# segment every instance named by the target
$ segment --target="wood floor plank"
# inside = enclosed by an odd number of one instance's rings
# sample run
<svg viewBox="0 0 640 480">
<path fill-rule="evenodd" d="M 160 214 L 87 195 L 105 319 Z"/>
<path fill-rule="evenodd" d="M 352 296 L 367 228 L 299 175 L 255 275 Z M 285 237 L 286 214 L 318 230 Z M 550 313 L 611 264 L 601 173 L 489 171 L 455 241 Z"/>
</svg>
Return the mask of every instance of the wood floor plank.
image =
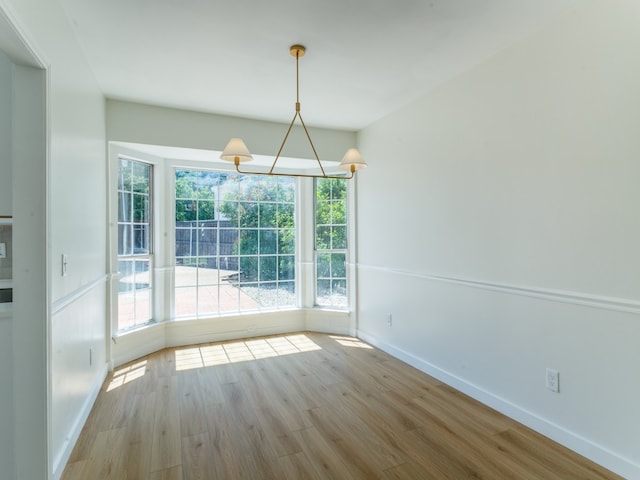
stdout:
<svg viewBox="0 0 640 480">
<path fill-rule="evenodd" d="M 119 480 L 126 479 L 125 467 L 123 458 L 126 450 L 126 428 L 117 428 L 119 429 L 108 430 L 100 432 L 96 435 L 96 440 L 84 471 L 85 478 L 111 480 Z"/>
<path fill-rule="evenodd" d="M 242 478 L 240 466 L 240 458 L 244 453 L 242 449 L 243 446 L 240 440 L 241 431 L 237 429 L 233 419 L 229 415 L 225 404 L 210 404 L 207 408 L 208 416 L 207 423 L 211 445 L 211 455 L 215 471 L 215 478 L 223 479 L 230 478 Z"/>
<path fill-rule="evenodd" d="M 150 473 L 148 477 L 147 476 L 148 480 L 183 480 L 182 468 L 181 464 L 170 468 L 155 472 Z M 137 478 L 145 478 L 143 477 L 134 477 Z"/>
<path fill-rule="evenodd" d="M 213 463 L 212 448 L 208 432 L 198 434 L 182 438 L 182 471 L 184 480 L 202 480 L 215 478 L 215 467 Z"/>
<path fill-rule="evenodd" d="M 291 334 L 165 349 L 120 367 L 108 376 L 67 464 L 61 480 L 82 480 L 291 479 L 419 479 L 423 480 L 498 479 L 552 480 L 557 479 L 616 480 L 620 477 L 450 387 L 353 337 L 302 332 Z"/>
<path fill-rule="evenodd" d="M 198 370 L 183 371 L 178 377 L 178 402 L 180 426 L 180 432 L 183 437 L 192 437 L 207 432 L 205 402 L 204 393 L 201 387 L 202 383 L 199 380 Z"/>
<path fill-rule="evenodd" d="M 324 477 L 319 476 L 309 461 L 306 455 L 302 452 L 297 452 L 299 453 L 284 456 L 279 458 L 278 460 L 282 469 L 283 479 L 295 479 L 316 480 L 320 480 Z"/>
<path fill-rule="evenodd" d="M 245 377 L 240 380 L 247 390 L 253 404 L 258 411 L 257 419 L 260 425 L 270 440 L 277 456 L 285 456 L 300 452 L 301 446 L 291 432 L 304 428 L 303 422 L 298 422 L 291 408 L 280 403 L 277 397 L 273 395 L 270 388 L 263 383 L 266 376 L 272 372 L 257 368 L 245 371 Z"/>
<path fill-rule="evenodd" d="M 150 471 L 163 470 L 180 464 L 182 459 L 181 437 L 178 395 L 178 383 L 177 376 L 164 376 L 159 378 L 156 400 L 154 423 L 152 435 L 152 449 L 150 467 Z"/>
<path fill-rule="evenodd" d="M 412 462 L 408 462 L 388 469 L 383 472 L 383 478 L 386 480 L 414 480 L 418 479 L 423 480 L 439 480 L 444 477 L 431 470 L 423 468 L 419 464 Z"/>
<path fill-rule="evenodd" d="M 304 453 L 309 460 L 317 475 L 324 479 L 330 479 L 341 480 L 345 478 L 350 478 L 349 470 L 330 445 L 314 427 L 310 427 L 297 432 L 300 435 Z"/>
</svg>

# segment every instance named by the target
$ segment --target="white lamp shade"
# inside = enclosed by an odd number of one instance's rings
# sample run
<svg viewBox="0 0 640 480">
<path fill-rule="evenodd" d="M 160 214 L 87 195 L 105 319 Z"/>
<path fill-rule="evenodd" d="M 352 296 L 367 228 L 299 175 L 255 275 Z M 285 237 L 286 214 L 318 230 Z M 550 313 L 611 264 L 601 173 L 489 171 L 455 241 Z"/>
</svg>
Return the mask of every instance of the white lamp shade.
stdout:
<svg viewBox="0 0 640 480">
<path fill-rule="evenodd" d="M 253 160 L 253 158 L 247 147 L 241 138 L 231 138 L 220 157 L 221 159 L 227 161 L 234 162 L 237 157 L 240 163 L 249 161 Z"/>
<path fill-rule="evenodd" d="M 342 170 L 352 170 L 352 166 L 354 171 L 366 168 L 368 166 L 357 149 L 353 148 L 349 148 L 345 154 L 339 166 Z"/>
</svg>

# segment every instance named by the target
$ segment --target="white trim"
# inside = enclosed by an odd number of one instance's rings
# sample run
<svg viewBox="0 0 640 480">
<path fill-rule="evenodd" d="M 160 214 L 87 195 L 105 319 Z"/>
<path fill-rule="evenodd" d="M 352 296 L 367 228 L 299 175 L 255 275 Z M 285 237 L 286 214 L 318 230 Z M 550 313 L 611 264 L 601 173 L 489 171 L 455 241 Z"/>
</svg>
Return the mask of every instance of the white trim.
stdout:
<svg viewBox="0 0 640 480">
<path fill-rule="evenodd" d="M 75 445 L 86 422 L 104 382 L 108 372 L 106 363 L 101 368 L 97 377 L 78 414 L 75 418 L 75 422 L 65 438 L 64 444 L 60 447 L 58 455 L 53 459 L 53 476 L 55 480 L 60 479 L 62 475 Z"/>
<path fill-rule="evenodd" d="M 358 269 L 382 272 L 402 276 L 449 283 L 475 288 L 515 295 L 531 297 L 551 301 L 565 303 L 627 313 L 640 314 L 640 301 L 616 297 L 607 297 L 578 292 L 566 291 L 492 282 L 454 277 L 450 277 L 433 274 L 413 272 L 410 271 L 358 264 Z"/>
<path fill-rule="evenodd" d="M 106 287 L 109 276 L 105 274 L 65 296 L 59 299 L 53 303 L 51 311 L 52 316 L 55 316 L 72 304 L 101 284 Z"/>
<path fill-rule="evenodd" d="M 12 62 L 45 70 L 50 69 L 50 63 L 47 58 L 31 36 L 24 27 L 11 3 L 5 0 L 0 0 L 0 11 L 1 23 L 6 25 L 12 30 L 13 34 L 7 35 L 18 39 L 20 44 L 18 49 L 22 49 L 27 52 L 4 52 L 10 55 Z M 49 86 L 47 83 L 47 91 L 46 95 L 48 96 Z M 47 120 L 47 131 L 48 129 L 48 118 Z M 0 49 L 3 49 L 2 45 L 0 45 Z M 47 112 L 49 106 L 47 103 Z"/>
<path fill-rule="evenodd" d="M 486 405 L 523 424 L 576 452 L 613 471 L 627 478 L 640 478 L 640 465 L 564 428 L 487 391 L 412 354 L 385 342 L 380 338 L 358 329 L 357 337 L 429 375 L 466 394 Z"/>
</svg>

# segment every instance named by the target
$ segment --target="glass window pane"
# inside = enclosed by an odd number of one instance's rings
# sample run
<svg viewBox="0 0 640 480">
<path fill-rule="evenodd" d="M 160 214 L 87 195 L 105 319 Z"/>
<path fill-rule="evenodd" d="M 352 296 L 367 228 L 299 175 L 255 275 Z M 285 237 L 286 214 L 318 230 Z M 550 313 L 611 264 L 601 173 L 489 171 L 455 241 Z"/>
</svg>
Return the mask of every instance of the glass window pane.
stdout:
<svg viewBox="0 0 640 480">
<path fill-rule="evenodd" d="M 254 254 L 258 254 L 258 230 L 251 229 L 253 230 L 240 230 L 240 247 L 239 252 L 241 255 Z"/>
<path fill-rule="evenodd" d="M 197 285 L 197 268 L 195 264 L 195 258 L 191 257 L 185 257 L 176 261 L 176 265 L 174 273 L 174 282 L 176 287 L 193 286 Z"/>
<path fill-rule="evenodd" d="M 131 180 L 132 166 L 130 160 L 120 158 L 119 161 L 118 184 L 118 190 L 131 191 Z"/>
<path fill-rule="evenodd" d="M 322 250 L 331 249 L 331 226 L 318 226 L 316 229 L 316 250 Z"/>
<path fill-rule="evenodd" d="M 260 282 L 273 281 L 277 280 L 277 256 L 260 256 Z"/>
<path fill-rule="evenodd" d="M 346 277 L 346 255 L 343 253 L 335 253 L 331 255 L 331 278 L 342 277 L 342 278 Z"/>
<path fill-rule="evenodd" d="M 149 228 L 148 224 L 133 224 L 133 254 L 149 254 Z"/>
<path fill-rule="evenodd" d="M 174 289 L 175 314 L 177 317 L 186 316 L 195 316 L 197 312 L 197 287 L 182 287 Z"/>
<path fill-rule="evenodd" d="M 318 201 L 316 205 L 316 225 L 327 225 L 331 224 L 331 203 L 327 201 Z"/>
<path fill-rule="evenodd" d="M 277 226 L 280 228 L 289 228 L 294 226 L 295 209 L 293 204 L 278 204 L 277 221 Z"/>
<path fill-rule="evenodd" d="M 131 216 L 132 194 L 129 192 L 118 192 L 118 222 L 127 222 L 131 221 Z"/>
<path fill-rule="evenodd" d="M 260 205 L 260 228 L 273 228 L 277 226 L 277 205 L 272 203 L 264 203 Z"/>
<path fill-rule="evenodd" d="M 241 282 L 254 282 L 258 280 L 258 256 L 252 256 L 250 257 L 240 257 L 240 276 Z"/>
<path fill-rule="evenodd" d="M 202 257 L 207 256 L 213 256 L 217 255 L 218 235 L 217 229 L 213 228 L 199 228 L 196 232 L 196 237 L 198 245 L 198 255 Z"/>
<path fill-rule="evenodd" d="M 331 255 L 327 253 L 318 253 L 316 262 L 317 266 L 317 275 L 318 279 L 325 278 L 329 278 L 331 274 Z"/>
<path fill-rule="evenodd" d="M 132 184 L 132 188 L 133 192 L 143 193 L 150 194 L 150 178 L 151 166 L 142 162 L 134 161 L 133 163 Z"/>
<path fill-rule="evenodd" d="M 220 257 L 218 261 L 220 272 L 220 283 L 228 283 L 232 285 L 237 285 L 240 280 L 240 262 L 239 257 Z"/>
<path fill-rule="evenodd" d="M 237 253 L 238 229 L 222 229 L 222 228 L 218 230 L 218 248 L 220 256 L 227 256 Z"/>
<path fill-rule="evenodd" d="M 239 203 L 234 201 L 224 200 L 218 207 L 220 216 L 220 220 L 226 221 L 226 224 L 221 226 L 232 227 L 237 228 L 239 219 L 240 212 L 239 207 Z"/>
<path fill-rule="evenodd" d="M 331 249 L 347 249 L 347 226 L 336 226 L 332 228 L 331 237 Z"/>
<path fill-rule="evenodd" d="M 197 208 L 198 212 L 197 216 L 200 221 L 215 220 L 215 205 L 214 201 L 204 201 L 202 200 L 197 202 Z"/>
<path fill-rule="evenodd" d="M 147 323 L 152 319 L 151 314 L 151 288 L 147 288 L 143 290 L 136 291 L 136 300 L 135 321 L 136 325 L 143 325 Z"/>
<path fill-rule="evenodd" d="M 277 194 L 277 198 L 278 202 L 285 203 L 295 203 L 295 196 L 296 186 L 295 179 L 291 178 L 279 178 Z"/>
<path fill-rule="evenodd" d="M 317 304 L 323 305 L 330 304 L 331 290 L 331 281 L 326 279 L 317 279 Z"/>
<path fill-rule="evenodd" d="M 219 282 L 219 272 L 217 268 L 212 268 L 207 264 L 210 262 L 200 260 L 201 262 L 197 269 L 197 285 L 217 285 Z M 206 259 L 209 260 L 214 260 L 212 259 Z"/>
<path fill-rule="evenodd" d="M 195 198 L 202 200 L 213 200 L 216 187 L 219 184 L 220 176 L 217 172 L 205 171 L 199 171 L 197 176 L 196 193 Z"/>
<path fill-rule="evenodd" d="M 259 289 L 259 298 L 257 299 L 260 305 L 261 306 L 267 308 L 276 308 L 278 305 L 278 291 L 277 282 L 261 282 Z"/>
<path fill-rule="evenodd" d="M 295 280 L 295 255 L 287 255 L 285 256 L 278 256 L 278 280 Z"/>
<path fill-rule="evenodd" d="M 132 225 L 128 224 L 118 224 L 118 255 L 129 255 L 133 253 L 133 242 Z"/>
<path fill-rule="evenodd" d="M 218 285 L 212 285 L 202 286 L 202 285 L 198 287 L 197 311 L 198 315 L 218 313 Z"/>
<path fill-rule="evenodd" d="M 118 330 L 124 330 L 129 329 L 141 324 L 147 323 L 151 318 L 151 285 L 149 260 L 121 260 L 118 262 L 119 274 L 118 297 Z"/>
<path fill-rule="evenodd" d="M 277 230 L 260 230 L 259 235 L 259 250 L 260 254 L 273 254 L 277 253 L 278 239 Z"/>
<path fill-rule="evenodd" d="M 197 251 L 197 243 L 193 239 L 193 230 L 186 228 L 176 228 L 175 232 L 176 252 L 175 251 L 176 257 L 190 256 L 194 256 Z"/>
<path fill-rule="evenodd" d="M 176 170 L 175 175 L 175 199 L 195 199 L 197 176 L 195 172 L 183 170 Z"/>
<path fill-rule="evenodd" d="M 118 269 L 119 281 L 118 292 L 127 292 L 135 289 L 133 278 L 134 279 L 135 266 L 133 260 L 118 260 Z"/>
<path fill-rule="evenodd" d="M 136 222 L 145 222 L 145 223 L 149 221 L 149 199 L 148 195 L 140 194 L 133 194 L 133 221 Z"/>
<path fill-rule="evenodd" d="M 241 228 L 254 227 L 258 227 L 259 219 L 259 208 L 257 203 L 253 202 L 239 202 L 238 211 L 239 225 Z"/>
<path fill-rule="evenodd" d="M 283 229 L 278 232 L 278 254 L 293 254 L 295 251 L 295 230 L 291 229 Z"/>
<path fill-rule="evenodd" d="M 176 200 L 175 205 L 176 224 L 178 225 L 181 222 L 195 221 L 197 212 L 197 205 L 195 201 L 191 200 Z"/>
<path fill-rule="evenodd" d="M 346 224 L 346 200 L 339 200 L 331 202 L 331 218 L 333 224 Z"/>
<path fill-rule="evenodd" d="M 250 309 L 255 306 L 255 302 L 249 297 L 243 295 L 241 290 L 237 286 L 220 285 L 219 296 L 219 304 L 218 308 L 220 314 L 235 312 L 239 311 L 246 307 Z"/>
<path fill-rule="evenodd" d="M 296 306 L 296 296 L 295 281 L 291 281 L 287 282 L 278 282 L 278 305 L 281 307 L 292 307 Z"/>
</svg>

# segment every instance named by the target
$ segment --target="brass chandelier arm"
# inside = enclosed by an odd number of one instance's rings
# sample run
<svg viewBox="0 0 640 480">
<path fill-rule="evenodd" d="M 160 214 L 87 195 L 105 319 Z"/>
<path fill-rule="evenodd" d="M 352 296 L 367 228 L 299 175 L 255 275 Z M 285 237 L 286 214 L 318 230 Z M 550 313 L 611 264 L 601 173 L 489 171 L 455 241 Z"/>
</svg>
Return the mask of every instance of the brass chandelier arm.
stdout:
<svg viewBox="0 0 640 480">
<path fill-rule="evenodd" d="M 244 171 L 239 168 L 240 162 L 239 157 L 234 158 L 234 163 L 236 171 L 241 174 L 246 174 L 268 176 L 298 177 L 305 178 L 315 178 L 338 179 L 343 179 L 347 180 L 353 178 L 355 170 L 355 166 L 351 165 L 350 170 L 348 175 L 325 175 L 327 174 L 319 175 L 308 174 L 290 173 L 283 173 L 268 171 L 270 172 L 250 171 Z"/>
<path fill-rule="evenodd" d="M 299 111 L 298 110 L 297 114 L 303 127 L 312 149 L 315 157 L 317 161 L 323 176 L 325 177 L 327 176 L 325 171 L 319 159 L 319 157 L 316 150 L 306 126 Z"/>
<path fill-rule="evenodd" d="M 270 170 L 269 169 L 269 174 L 273 174 L 273 171 L 278 161 L 285 144 L 291 131 L 296 118 L 297 117 L 299 116 L 299 112 L 297 108 L 295 113 L 291 122 L 290 123 L 283 140 L 275 158 Z"/>
</svg>

